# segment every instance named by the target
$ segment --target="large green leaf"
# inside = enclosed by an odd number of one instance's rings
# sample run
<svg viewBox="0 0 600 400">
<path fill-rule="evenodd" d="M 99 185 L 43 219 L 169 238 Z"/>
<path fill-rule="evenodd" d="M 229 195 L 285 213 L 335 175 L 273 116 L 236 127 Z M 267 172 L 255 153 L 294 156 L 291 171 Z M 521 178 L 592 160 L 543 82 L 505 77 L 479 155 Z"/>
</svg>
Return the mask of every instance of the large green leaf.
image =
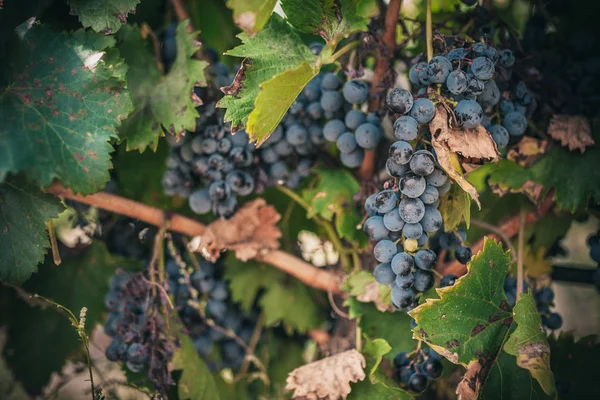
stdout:
<svg viewBox="0 0 600 400">
<path fill-rule="evenodd" d="M 357 242 L 360 247 L 366 243 L 366 237 L 361 229 L 357 228 L 361 219 L 354 204 L 354 195 L 360 191 L 360 186 L 352 174 L 346 170 L 326 169 L 319 169 L 314 172 L 320 177 L 318 182 L 314 187 L 302 191 L 302 197 L 310 206 L 306 217 L 311 218 L 317 215 L 329 221 L 336 217 L 336 228 L 340 237 Z"/>
<path fill-rule="evenodd" d="M 87 194 L 98 190 L 109 180 L 110 155 L 112 148 L 108 141 L 116 135 L 116 128 L 120 122 L 131 110 L 131 100 L 123 82 L 115 78 L 115 66 L 107 64 L 103 59 L 104 53 L 84 45 L 77 40 L 64 33 L 55 33 L 44 27 L 34 27 L 24 32 L 17 55 L 18 59 L 13 66 L 13 78 L 6 88 L 0 89 L 0 180 L 4 179 L 8 172 L 25 171 L 43 186 L 49 185 L 54 178 L 58 178 L 76 192 Z"/>
<path fill-rule="evenodd" d="M 335 41 L 356 31 L 363 31 L 367 30 L 368 19 L 362 16 L 357 13 L 357 7 L 361 1 L 359 0 L 342 0 L 338 1 L 330 0 L 282 0 L 281 6 L 288 20 L 294 27 L 303 32 L 321 36 L 328 41 L 332 40 Z"/>
<path fill-rule="evenodd" d="M 560 336 L 556 337 L 551 335 L 548 339 L 552 354 L 551 359 L 551 368 L 555 377 L 558 392 L 560 399 L 565 400 L 594 399 L 600 398 L 600 385 L 594 384 L 598 378 L 598 372 L 600 369 L 600 344 L 596 335 L 587 336 L 576 340 L 572 333 L 567 333 L 561 332 Z"/>
<path fill-rule="evenodd" d="M 383 358 L 386 354 L 390 354 L 392 348 L 385 340 L 380 338 L 372 340 L 365 338 L 365 342 L 362 353 L 366 361 L 366 366 L 365 370 L 367 376 L 364 380 L 351 384 L 352 390 L 347 399 L 354 400 L 370 399 L 385 400 L 397 400 L 412 399 L 413 396 L 400 388 L 396 382 L 381 370 L 380 365 Z"/>
<path fill-rule="evenodd" d="M 182 332 L 182 327 L 179 323 L 173 328 L 177 330 L 177 336 L 181 345 L 176 350 L 173 357 L 173 368 L 174 372 L 180 372 L 177 382 L 177 398 L 180 400 L 194 400 L 198 399 L 207 400 L 219 400 L 220 398 L 217 386 L 212 375 L 198 353 L 193 344 L 189 335 Z"/>
<path fill-rule="evenodd" d="M 465 365 L 474 360 L 485 357 L 491 357 L 497 353 L 498 347 L 503 341 L 513 320 L 503 287 L 504 279 L 508 272 L 511 259 L 503 250 L 501 245 L 492 240 L 486 238 L 483 251 L 477 254 L 467 266 L 468 272 L 456 282 L 453 286 L 437 289 L 440 299 L 430 299 L 409 313 L 419 325 L 414 330 L 415 337 L 424 341 L 451 361 Z"/>
<path fill-rule="evenodd" d="M 517 326 L 504 345 L 503 349 L 509 354 L 516 356 L 518 365 L 523 368 L 529 371 L 532 377 L 536 379 L 542 388 L 547 394 L 551 395 L 555 393 L 556 389 L 553 375 L 550 369 L 550 350 L 533 295 L 530 290 L 529 293 L 523 294 L 517 303 L 514 308 L 514 320 Z"/>
<path fill-rule="evenodd" d="M 543 185 L 546 189 L 555 188 L 554 199 L 559 207 L 573 212 L 579 207 L 587 207 L 589 200 L 600 204 L 600 169 L 596 168 L 597 162 L 600 157 L 600 145 L 588 148 L 583 154 L 577 151 L 572 152 L 563 147 L 556 147 L 551 150 L 538 162 L 531 167 L 533 179 Z M 600 134 L 595 137 L 596 143 L 600 143 Z"/>
<path fill-rule="evenodd" d="M 8 339 L 4 354 L 17 379 L 22 382 L 27 391 L 33 394 L 39 394 L 53 372 L 60 371 L 69 355 L 82 352 L 82 343 L 67 318 L 52 307 L 44 309 L 30 306 L 17 296 L 11 288 L 1 288 L 2 295 L 0 324 L 8 326 Z M 85 306 L 88 310 L 86 317 L 86 330 L 90 333 L 100 321 L 101 315 L 105 313 L 104 297 L 108 290 L 108 281 L 117 268 L 132 270 L 140 268 L 140 262 L 111 256 L 102 242 L 96 241 L 79 254 L 63 253 L 63 263 L 58 267 L 53 264 L 52 257 L 48 256 L 45 263 L 35 275 L 23 285 L 23 289 L 30 294 L 37 293 L 70 309 L 77 315 L 79 310 Z"/>
<path fill-rule="evenodd" d="M 154 52 L 150 42 L 143 39 L 138 27 L 126 26 L 120 34 L 119 50 L 129 66 L 127 77 L 135 108 L 131 116 L 124 122 L 120 132 L 121 138 L 127 141 L 127 150 L 138 149 L 143 152 L 147 146 L 156 151 L 159 137 L 163 134 L 163 128 L 173 135 L 180 135 L 187 130 L 194 131 L 198 115 L 192 97 L 194 87 L 205 84 L 204 69 L 208 63 L 192 58 L 198 49 L 195 35 L 187 32 L 188 20 L 179 23 L 176 30 L 177 57 L 168 74 L 163 76 L 159 71 L 154 60 Z"/>
<path fill-rule="evenodd" d="M 16 284 L 27 280 L 37 269 L 37 265 L 44 259 L 49 242 L 45 222 L 57 217 L 64 208 L 58 199 L 51 195 L 42 193 L 38 187 L 22 177 L 11 178 L 0 184 L 0 281 Z"/>
<path fill-rule="evenodd" d="M 87 28 L 91 27 L 94 31 L 109 34 L 117 32 L 127 21 L 127 15 L 135 12 L 136 7 L 140 0 L 69 0 L 69 4 L 72 10 L 78 17 L 83 26 Z"/>
<path fill-rule="evenodd" d="M 267 22 L 278 0 L 227 0 L 227 6 L 233 10 L 233 15 L 235 23 L 249 34 L 254 34 L 260 31 Z"/>
<path fill-rule="evenodd" d="M 254 36 L 243 33 L 237 36 L 242 40 L 243 44 L 227 52 L 227 55 L 245 58 L 242 68 L 238 73 L 233 84 L 225 89 L 227 95 L 218 103 L 219 107 L 227 108 L 225 120 L 232 123 L 233 127 L 237 129 L 246 126 L 251 139 L 260 143 L 267 139 L 291 103 L 287 104 L 294 93 L 298 94 L 306 83 L 309 74 L 316 75 L 318 69 L 315 56 L 285 20 L 276 14 L 273 14 L 264 29 Z M 282 77 L 289 77 L 293 81 L 286 87 Z M 261 93 L 260 107 L 255 106 Z M 277 76 L 291 70 L 288 75 Z M 272 117 L 267 113 L 273 113 L 277 118 Z M 261 88 L 267 82 L 266 89 Z M 252 118 L 252 126 L 248 125 Z M 269 129 L 275 122 L 275 126 Z M 279 93 L 273 91 L 278 89 Z"/>
<path fill-rule="evenodd" d="M 297 280 L 291 279 L 284 273 L 264 264 L 254 261 L 242 262 L 229 255 L 225 263 L 225 272 L 224 276 L 230 283 L 231 296 L 234 301 L 239 302 L 244 310 L 249 311 L 256 300 L 262 308 L 265 315 L 265 325 L 273 325 L 280 322 L 300 332 L 316 327 L 322 320 L 321 311 L 314 298 L 315 293 Z M 257 299 L 259 292 L 261 296 Z"/>
</svg>

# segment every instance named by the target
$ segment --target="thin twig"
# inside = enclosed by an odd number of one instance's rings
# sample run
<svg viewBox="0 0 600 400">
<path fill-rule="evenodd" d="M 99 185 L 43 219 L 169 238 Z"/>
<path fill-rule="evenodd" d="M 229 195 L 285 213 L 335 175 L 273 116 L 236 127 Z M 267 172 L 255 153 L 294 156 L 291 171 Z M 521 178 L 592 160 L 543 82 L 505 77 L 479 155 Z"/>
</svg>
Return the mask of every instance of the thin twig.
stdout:
<svg viewBox="0 0 600 400">
<path fill-rule="evenodd" d="M 47 229 L 49 236 L 53 258 L 54 263 L 57 267 L 58 266 L 62 263 L 61 258 L 59 250 L 55 231 L 52 220 L 49 220 L 46 224 Z"/>
<path fill-rule="evenodd" d="M 430 61 L 433 57 L 433 48 L 432 19 L 431 0 L 426 0 L 426 35 L 427 57 L 427 61 Z"/>
<path fill-rule="evenodd" d="M 523 267 L 525 235 L 526 215 L 525 207 L 522 207 L 520 213 L 520 220 L 518 236 L 518 244 L 517 267 L 517 294 L 516 299 L 518 302 L 520 298 L 523 291 L 524 283 L 524 271 Z"/>
<path fill-rule="evenodd" d="M 494 233 L 500 237 L 510 251 L 512 256 L 513 262 L 517 262 L 517 253 L 510 239 L 499 227 L 477 219 L 471 219 L 470 222 L 474 225 L 482 228 Z"/>
<path fill-rule="evenodd" d="M 328 291 L 328 299 L 331 306 L 335 313 L 337 314 L 341 317 L 345 319 L 350 319 L 348 314 L 341 310 L 337 305 L 333 296 L 332 292 Z"/>
<path fill-rule="evenodd" d="M 236 382 L 246 375 L 249 366 L 251 361 L 258 362 L 262 365 L 262 363 L 255 355 L 256 347 L 260 339 L 262 329 L 265 321 L 265 317 L 264 313 L 261 313 L 257 322 L 254 330 L 250 340 L 248 344 L 248 350 L 241 367 L 240 368 L 233 381 Z"/>
<path fill-rule="evenodd" d="M 60 197 L 86 204 L 135 219 L 138 219 L 152 225 L 160 227 L 165 220 L 169 221 L 170 230 L 189 236 L 196 236 L 201 235 L 206 231 L 206 226 L 197 221 L 178 214 L 168 214 L 168 219 L 163 210 L 138 202 L 115 195 L 102 192 L 86 196 L 77 195 L 59 183 L 55 183 L 45 191 Z M 328 290 L 336 294 L 341 292 L 340 285 L 341 281 L 336 274 L 316 267 L 288 253 L 281 251 L 271 251 L 266 254 L 261 255 L 257 258 L 295 277 L 307 285 L 324 291 Z"/>
</svg>

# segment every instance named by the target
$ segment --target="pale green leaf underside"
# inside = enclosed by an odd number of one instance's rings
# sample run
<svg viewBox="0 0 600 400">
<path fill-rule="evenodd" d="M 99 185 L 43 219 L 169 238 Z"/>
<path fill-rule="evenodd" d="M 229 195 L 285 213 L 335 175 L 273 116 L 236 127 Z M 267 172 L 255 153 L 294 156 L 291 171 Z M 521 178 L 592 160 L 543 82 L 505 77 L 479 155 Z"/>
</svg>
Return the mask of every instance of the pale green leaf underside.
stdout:
<svg viewBox="0 0 600 400">
<path fill-rule="evenodd" d="M 108 34 L 117 32 L 126 21 L 127 15 L 135 12 L 136 7 L 140 0 L 69 0 L 69 5 L 76 14 L 84 27 L 91 27 L 94 31 Z"/>
<path fill-rule="evenodd" d="M 109 179 L 108 170 L 111 166 L 109 153 L 113 150 L 108 140 L 116 136 L 115 129 L 131 110 L 131 100 L 123 82 L 114 77 L 118 74 L 114 65 L 107 65 L 103 60 L 104 53 L 83 45 L 78 41 L 63 33 L 55 33 L 42 27 L 34 27 L 27 32 L 19 50 L 19 61 L 15 63 L 13 79 L 6 89 L 0 90 L 0 181 L 10 172 L 24 171 L 43 186 L 50 184 L 55 177 L 77 192 L 85 194 L 99 190 Z"/>
<path fill-rule="evenodd" d="M 410 313 L 418 325 L 413 331 L 416 338 L 422 339 L 455 363 L 466 365 L 471 361 L 484 357 L 490 357 L 497 352 L 497 348 L 501 345 L 512 322 L 512 316 L 503 288 L 504 279 L 509 270 L 510 258 L 503 250 L 501 245 L 492 240 L 486 238 L 483 251 L 474 256 L 468 266 L 468 273 L 459 279 L 453 286 L 437 289 L 440 299 L 429 299 Z"/>
<path fill-rule="evenodd" d="M 192 97 L 193 87 L 205 83 L 204 69 L 208 64 L 204 61 L 196 60 L 191 57 L 198 49 L 194 41 L 195 34 L 189 34 L 186 30 L 189 21 L 182 21 L 176 29 L 177 57 L 168 74 L 163 76 L 156 67 L 152 46 L 143 39 L 138 28 L 127 26 L 122 30 L 122 42 L 119 47 L 129 66 L 128 76 L 128 85 L 132 94 L 135 110 L 123 124 L 120 133 L 121 138 L 127 141 L 127 150 L 137 149 L 143 151 L 148 147 L 155 151 L 160 137 L 163 133 L 162 126 L 172 134 L 180 135 L 186 130 L 194 131 L 198 115 Z"/>
<path fill-rule="evenodd" d="M 471 199 L 469 194 L 458 185 L 454 184 L 451 189 L 447 194 L 440 196 L 440 205 L 439 209 L 443 219 L 445 231 L 454 231 L 464 220 L 467 227 L 470 225 L 470 211 Z"/>
<path fill-rule="evenodd" d="M 533 296 L 530 292 L 522 295 L 520 299 L 514 307 L 514 317 L 517 327 L 508 339 L 503 348 L 508 353 L 517 357 L 517 363 L 520 367 L 529 371 L 547 394 L 552 395 L 556 390 L 553 374 L 550 368 L 550 349 Z"/>
<path fill-rule="evenodd" d="M 267 22 L 278 0 L 227 0 L 227 7 L 233 10 L 233 15 L 235 23 L 242 29 L 250 34 L 256 33 L 263 29 L 264 26 Z"/>
<path fill-rule="evenodd" d="M 17 184 L 17 179 L 9 179 L 5 182 L 0 184 L 0 281 L 14 284 L 18 284 L 29 278 L 37 269 L 37 264 L 43 260 L 49 243 L 45 222 L 56 217 L 63 209 L 59 200 L 54 196 L 42 193 L 37 186 L 28 182 L 20 176 Z"/>
</svg>

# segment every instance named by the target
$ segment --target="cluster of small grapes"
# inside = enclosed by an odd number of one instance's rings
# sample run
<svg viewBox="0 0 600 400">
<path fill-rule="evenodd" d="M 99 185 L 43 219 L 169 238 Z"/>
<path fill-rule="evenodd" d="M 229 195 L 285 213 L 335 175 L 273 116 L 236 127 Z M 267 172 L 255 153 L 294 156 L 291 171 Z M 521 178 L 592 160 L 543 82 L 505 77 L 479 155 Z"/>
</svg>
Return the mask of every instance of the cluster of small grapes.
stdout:
<svg viewBox="0 0 600 400">
<path fill-rule="evenodd" d="M 416 99 L 407 90 L 397 89 L 388 100 L 388 105 L 392 99 L 392 111 L 398 114 L 407 114 L 396 129 L 403 137 L 408 136 L 405 140 L 409 140 L 418 124 L 427 124 L 435 114 L 435 108 L 430 96 L 435 100 L 445 100 L 450 104 L 455 105 L 454 111 L 458 125 L 465 128 L 475 128 L 481 124 L 487 128 L 500 149 L 508 144 L 510 136 L 522 136 L 527 128 L 526 114 L 534 101 L 524 84 L 517 85 L 513 95 L 510 90 L 511 69 L 515 63 L 515 57 L 510 49 L 499 50 L 482 42 L 477 42 L 470 45 L 453 38 L 446 38 L 446 49 L 455 46 L 441 55 L 434 56 L 429 62 L 420 62 L 411 67 L 408 77 L 412 84 L 419 88 Z M 432 88 L 439 88 L 439 93 L 427 89 Z M 499 110 L 499 102 L 504 106 Z"/>
<path fill-rule="evenodd" d="M 588 245 L 590 249 L 590 256 L 594 262 L 598 263 L 598 267 L 594 274 L 594 283 L 597 289 L 600 291 L 600 231 L 595 234 L 590 236 L 587 241 Z"/>
<path fill-rule="evenodd" d="M 245 357 L 245 349 L 231 336 L 224 332 L 230 332 L 247 344 L 251 339 L 258 316 L 253 312 L 245 316 L 231 300 L 227 284 L 219 276 L 220 267 L 200 259 L 200 268 L 188 275 L 184 264 L 180 265 L 173 258 L 166 262 L 166 270 L 170 281 L 169 288 L 174 297 L 179 314 L 200 356 L 204 358 L 211 369 L 217 370 L 223 367 L 236 369 L 240 367 Z M 221 363 L 214 362 L 213 350 L 218 348 L 220 356 Z"/>
<path fill-rule="evenodd" d="M 173 382 L 168 370 L 167 365 L 173 354 L 174 348 L 168 337 L 161 312 L 163 299 L 158 295 L 154 297 L 151 286 L 143 273 L 128 273 L 119 271 L 111 279 L 109 285 L 110 289 L 105 298 L 105 304 L 110 313 L 104 327 L 105 333 L 113 338 L 106 350 L 107 359 L 114 362 L 124 362 L 129 370 L 136 373 L 146 370 L 148 378 L 155 386 L 158 391 L 164 393 Z"/>
<path fill-rule="evenodd" d="M 430 381 L 439 378 L 443 371 L 443 366 L 441 362 L 441 356 L 429 347 L 426 351 L 419 350 L 414 353 L 400 352 L 395 356 L 393 362 L 395 369 L 395 374 L 397 381 L 406 386 L 411 391 L 417 393 L 423 393 L 427 388 Z"/>
<path fill-rule="evenodd" d="M 360 106 L 367 100 L 369 90 L 368 83 L 356 79 L 345 82 L 342 87 L 341 79 L 334 73 L 325 73 L 320 81 L 320 87 L 315 86 L 312 91 L 321 93 L 320 105 L 325 112 L 326 122 L 323 128 L 323 135 L 327 141 L 335 143 L 337 148 L 340 152 L 340 159 L 343 165 L 349 168 L 356 168 L 360 166 L 364 158 L 364 150 L 374 150 L 383 136 L 380 119 L 375 112 L 366 114 L 360 110 Z M 340 86 L 343 90 L 339 92 Z"/>
</svg>

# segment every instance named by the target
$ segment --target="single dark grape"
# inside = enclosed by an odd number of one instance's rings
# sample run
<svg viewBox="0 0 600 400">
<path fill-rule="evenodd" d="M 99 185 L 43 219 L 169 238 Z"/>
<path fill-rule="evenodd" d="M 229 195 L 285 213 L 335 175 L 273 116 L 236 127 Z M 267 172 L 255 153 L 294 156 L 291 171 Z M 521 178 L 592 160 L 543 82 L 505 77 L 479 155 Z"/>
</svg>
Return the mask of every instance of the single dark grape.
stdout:
<svg viewBox="0 0 600 400">
<path fill-rule="evenodd" d="M 390 232 L 385 226 L 383 222 L 383 217 L 379 216 L 372 216 L 367 219 L 363 225 L 363 229 L 370 241 L 376 241 L 381 240 L 387 238 Z"/>
<path fill-rule="evenodd" d="M 448 181 L 448 177 L 445 172 L 441 169 L 439 168 L 435 168 L 433 172 L 425 177 L 426 183 L 437 188 L 439 188 L 444 185 Z"/>
<path fill-rule="evenodd" d="M 426 183 L 425 178 L 412 172 L 408 172 L 401 178 L 399 184 L 401 192 L 408 197 L 413 198 L 417 198 L 423 194 L 426 187 Z"/>
<path fill-rule="evenodd" d="M 404 141 L 410 141 L 416 139 L 418 135 L 418 124 L 417 120 L 410 116 L 402 116 L 395 121 L 393 125 L 394 136 L 399 140 Z"/>
<path fill-rule="evenodd" d="M 400 368 L 409 364 L 411 360 L 407 352 L 400 352 L 395 355 L 395 356 L 393 360 L 394 367 L 399 368 Z"/>
<path fill-rule="evenodd" d="M 365 114 L 362 112 L 358 110 L 351 110 L 347 112 L 347 113 L 344 121 L 347 128 L 354 131 L 357 128 L 363 123 L 365 122 L 366 118 Z"/>
<path fill-rule="evenodd" d="M 413 153 L 413 148 L 408 142 L 399 140 L 395 142 L 390 146 L 389 151 L 389 158 L 396 164 L 404 165 L 409 163 L 411 157 Z"/>
<path fill-rule="evenodd" d="M 345 83 L 343 87 L 343 95 L 346 100 L 347 101 L 352 104 L 361 104 L 365 102 L 367 98 L 369 89 L 367 83 L 363 81 L 359 80 L 350 80 Z"/>
<path fill-rule="evenodd" d="M 384 215 L 383 220 L 384 225 L 389 231 L 394 232 L 400 232 L 404 225 L 405 221 L 401 217 L 397 209 L 395 208 L 390 211 Z"/>
<path fill-rule="evenodd" d="M 338 111 L 343 105 L 343 99 L 339 92 L 335 91 L 327 90 L 322 93 L 320 101 L 321 106 L 324 111 L 332 113 Z"/>
<path fill-rule="evenodd" d="M 480 105 L 476 101 L 470 100 L 464 100 L 460 101 L 454 110 L 458 123 L 462 126 L 466 128 L 475 128 L 481 123 L 483 116 L 483 111 Z"/>
<path fill-rule="evenodd" d="M 417 198 L 406 197 L 399 202 L 398 209 L 400 218 L 407 223 L 412 224 L 416 224 L 422 219 L 425 212 L 425 206 L 421 200 Z"/>
<path fill-rule="evenodd" d="M 411 109 L 413 105 L 413 99 L 412 95 L 408 90 L 400 88 L 392 88 L 388 93 L 386 99 L 388 108 L 393 112 L 399 114 L 404 114 L 408 113 Z"/>
<path fill-rule="evenodd" d="M 560 329 L 562 326 L 563 321 L 560 315 L 556 313 L 550 313 L 547 315 L 542 315 L 542 322 L 548 329 L 555 330 Z"/>
<path fill-rule="evenodd" d="M 381 240 L 375 245 L 373 252 L 375 257 L 378 261 L 382 263 L 386 263 L 391 261 L 394 255 L 396 255 L 398 251 L 395 243 L 389 240 Z"/>
<path fill-rule="evenodd" d="M 349 168 L 358 168 L 362 163 L 364 159 L 364 151 L 362 148 L 358 148 L 353 151 L 348 153 L 340 153 L 340 159 L 343 165 Z"/>
<path fill-rule="evenodd" d="M 520 136 L 524 134 L 527 129 L 527 119 L 522 114 L 517 111 L 513 111 L 505 115 L 501 123 L 511 136 Z"/>
<path fill-rule="evenodd" d="M 386 170 L 388 174 L 392 177 L 400 178 L 402 176 L 407 172 L 411 169 L 410 168 L 408 164 L 403 165 L 401 164 L 396 164 L 392 159 L 388 158 L 386 161 Z"/>
<path fill-rule="evenodd" d="M 440 377 L 443 371 L 443 367 L 442 363 L 438 360 L 434 359 L 428 359 L 421 364 L 421 370 L 426 374 L 428 378 L 432 379 L 436 379 Z"/>
<path fill-rule="evenodd" d="M 379 141 L 381 137 L 381 133 L 378 127 L 372 124 L 367 122 L 362 124 L 356 129 L 355 134 L 356 141 L 359 146 L 364 149 L 372 149 L 376 148 Z"/>
<path fill-rule="evenodd" d="M 395 306 L 401 309 L 405 309 L 413 304 L 415 298 L 415 294 L 414 290 L 410 289 L 403 289 L 397 286 L 393 286 L 391 296 L 392 302 Z"/>
<path fill-rule="evenodd" d="M 423 232 L 423 228 L 421 224 L 420 223 L 416 223 L 412 224 L 408 223 L 404 225 L 402 233 L 408 239 L 418 239 L 422 236 Z"/>
<path fill-rule="evenodd" d="M 420 222 L 423 227 L 424 232 L 430 233 L 437 232 L 441 227 L 443 223 L 442 215 L 436 207 L 432 206 L 425 207 L 425 212 Z"/>
<path fill-rule="evenodd" d="M 414 255 L 415 265 L 419 268 L 425 270 L 431 270 L 435 265 L 437 257 L 436 253 L 430 249 L 421 249 Z"/>
<path fill-rule="evenodd" d="M 462 264 L 466 264 L 471 260 L 472 256 L 472 252 L 470 248 L 465 246 L 459 246 L 455 251 L 455 255 L 457 260 Z"/>
<path fill-rule="evenodd" d="M 434 170 L 436 165 L 435 158 L 432 153 L 426 150 L 419 150 L 413 154 L 410 160 L 410 167 L 413 172 L 419 175 L 424 176 L 431 174 Z"/>
<path fill-rule="evenodd" d="M 502 149 L 506 147 L 509 141 L 509 134 L 505 127 L 497 124 L 493 125 L 489 128 L 489 131 L 498 148 Z"/>
<path fill-rule="evenodd" d="M 413 287 L 416 291 L 420 292 L 424 292 L 432 288 L 435 282 L 434 276 L 432 272 L 423 270 L 418 268 L 414 274 L 415 276 L 415 281 Z"/>
<path fill-rule="evenodd" d="M 419 98 L 414 101 L 413 106 L 410 111 L 410 115 L 417 120 L 420 124 L 425 124 L 430 122 L 433 118 L 435 114 L 435 107 L 431 100 L 424 98 Z"/>
<path fill-rule="evenodd" d="M 415 278 L 414 274 L 410 274 L 406 275 L 399 275 L 395 276 L 395 281 L 397 286 L 402 289 L 408 289 L 412 287 L 414 283 L 415 279 Z"/>
<path fill-rule="evenodd" d="M 471 70 L 474 76 L 478 79 L 485 81 L 489 80 L 493 77 L 495 70 L 494 66 L 494 62 L 487 57 L 478 57 L 473 60 L 471 67 Z"/>
<path fill-rule="evenodd" d="M 416 64 L 410 68 L 409 73 L 409 79 L 413 85 L 415 85 L 420 86 L 421 84 L 419 77 L 420 73 L 429 65 L 425 62 L 418 62 L 420 63 Z"/>
<path fill-rule="evenodd" d="M 336 142 L 337 148 L 343 153 L 348 153 L 356 149 L 357 145 L 357 141 L 356 140 L 355 135 L 350 132 L 346 132 L 339 136 Z"/>
<path fill-rule="evenodd" d="M 433 186 L 429 184 L 427 184 L 424 192 L 419 198 L 424 204 L 425 205 L 431 205 L 435 203 L 439 198 L 439 193 L 437 189 Z"/>
<path fill-rule="evenodd" d="M 392 271 L 390 263 L 380 263 L 375 269 L 373 273 L 375 280 L 379 283 L 384 285 L 388 285 L 392 283 L 396 278 L 396 274 Z"/>
<path fill-rule="evenodd" d="M 324 74 L 322 79 L 321 82 L 321 88 L 324 90 L 337 90 L 341 84 L 341 80 L 337 74 L 329 72 Z"/>
<path fill-rule="evenodd" d="M 468 78 L 466 73 L 460 70 L 453 70 L 448 76 L 446 82 L 446 86 L 450 92 L 455 95 L 459 95 L 463 93 L 467 89 L 468 85 Z"/>
<path fill-rule="evenodd" d="M 427 69 L 429 83 L 444 83 L 448 77 L 453 68 L 450 60 L 443 56 L 435 56 L 430 60 Z"/>
<path fill-rule="evenodd" d="M 409 390 L 416 393 L 421 393 L 425 391 L 427 389 L 428 385 L 428 379 L 426 375 L 418 373 L 415 373 L 409 378 L 408 385 Z"/>
</svg>

